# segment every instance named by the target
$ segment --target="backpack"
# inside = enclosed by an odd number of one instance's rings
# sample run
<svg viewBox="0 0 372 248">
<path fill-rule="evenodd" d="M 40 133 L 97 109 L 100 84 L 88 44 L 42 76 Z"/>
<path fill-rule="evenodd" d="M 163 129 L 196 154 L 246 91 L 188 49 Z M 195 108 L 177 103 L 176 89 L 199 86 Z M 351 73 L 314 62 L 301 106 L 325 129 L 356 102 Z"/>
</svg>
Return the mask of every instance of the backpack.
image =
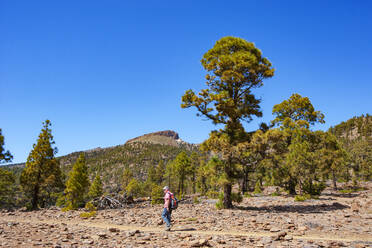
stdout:
<svg viewBox="0 0 372 248">
<path fill-rule="evenodd" d="M 173 210 L 177 209 L 179 201 L 178 200 L 174 195 L 173 193 L 169 192 L 170 198 L 170 206 L 169 206 L 171 210 Z"/>
</svg>

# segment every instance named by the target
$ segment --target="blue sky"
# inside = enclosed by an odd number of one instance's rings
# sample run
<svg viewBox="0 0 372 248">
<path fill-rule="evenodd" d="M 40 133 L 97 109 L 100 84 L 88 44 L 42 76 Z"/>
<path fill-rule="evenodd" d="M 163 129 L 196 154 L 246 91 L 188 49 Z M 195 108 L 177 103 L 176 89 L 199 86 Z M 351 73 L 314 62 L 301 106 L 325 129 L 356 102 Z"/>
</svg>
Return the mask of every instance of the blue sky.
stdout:
<svg viewBox="0 0 372 248">
<path fill-rule="evenodd" d="M 149 132 L 171 129 L 177 131 L 183 140 L 194 143 L 202 142 L 216 126 L 196 116 L 195 109 L 180 109 L 180 98 L 187 89 L 199 90 L 204 88 L 204 71 L 200 63 L 202 56 L 221 37 L 234 36 L 243 38 L 254 43 L 272 63 L 276 70 L 275 76 L 254 92 L 263 99 L 261 105 L 264 117 L 245 124 L 246 130 L 255 130 L 260 122 L 272 120 L 272 107 L 296 93 L 309 97 L 316 109 L 321 110 L 325 115 L 326 124 L 314 128 L 325 130 L 351 117 L 372 112 L 372 1 L 182 1 L 77 1 L 0 1 L 0 104 L 1 108 L 0 123 L 5 139 L 5 148 L 10 150 L 14 156 L 13 162 L 25 161 L 42 127 L 42 121 L 51 119 L 53 133 L 60 155 L 87 149 L 123 144 L 126 140 Z"/>
</svg>

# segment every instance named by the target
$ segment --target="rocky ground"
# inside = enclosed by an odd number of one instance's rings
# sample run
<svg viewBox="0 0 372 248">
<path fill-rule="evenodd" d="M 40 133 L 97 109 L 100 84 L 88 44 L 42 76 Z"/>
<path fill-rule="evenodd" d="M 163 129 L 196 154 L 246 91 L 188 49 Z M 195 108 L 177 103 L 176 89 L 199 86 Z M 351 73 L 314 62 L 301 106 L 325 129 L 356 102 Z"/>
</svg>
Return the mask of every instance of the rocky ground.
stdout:
<svg viewBox="0 0 372 248">
<path fill-rule="evenodd" d="M 10 212 L 5 210 L 0 213 L 0 247 L 7 247 L 184 247 L 361 247 L 372 247 L 372 184 L 366 184 L 367 189 L 356 193 L 344 194 L 331 190 L 326 190 L 318 200 L 308 200 L 304 202 L 294 202 L 293 197 L 279 196 L 265 196 L 246 198 L 235 209 L 229 210 L 216 210 L 214 205 L 215 201 L 199 198 L 200 203 L 182 202 L 177 210 L 173 212 L 173 227 L 171 232 L 166 232 L 160 217 L 162 205 L 151 206 L 149 202 L 135 204 L 123 209 L 98 211 L 97 217 L 84 219 L 79 216 L 83 211 L 63 212 L 58 208 L 29 212 L 19 210 Z"/>
</svg>

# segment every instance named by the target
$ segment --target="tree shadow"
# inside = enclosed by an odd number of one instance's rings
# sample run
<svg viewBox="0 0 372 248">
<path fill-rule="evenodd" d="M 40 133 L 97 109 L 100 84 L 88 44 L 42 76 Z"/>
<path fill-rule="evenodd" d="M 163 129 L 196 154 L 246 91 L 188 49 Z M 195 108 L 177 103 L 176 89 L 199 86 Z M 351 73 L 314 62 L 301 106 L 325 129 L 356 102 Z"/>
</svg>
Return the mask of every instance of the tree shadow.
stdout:
<svg viewBox="0 0 372 248">
<path fill-rule="evenodd" d="M 333 193 L 322 193 L 323 196 L 337 197 L 346 198 L 354 198 L 359 196 L 361 194 L 359 193 L 335 193 L 331 192 Z"/>
<path fill-rule="evenodd" d="M 247 206 L 249 207 L 237 206 L 235 207 L 236 209 L 249 211 L 266 212 L 287 213 L 303 213 L 307 214 L 312 213 L 322 213 L 332 211 L 345 209 L 350 208 L 349 206 L 341 204 L 337 202 L 336 202 L 332 204 L 326 204 L 302 205 L 274 205 L 258 207 L 253 207 Z"/>
<path fill-rule="evenodd" d="M 196 229 L 194 228 L 182 228 L 180 229 L 174 229 L 171 231 L 178 231 L 176 232 L 181 231 L 196 231 Z"/>
</svg>

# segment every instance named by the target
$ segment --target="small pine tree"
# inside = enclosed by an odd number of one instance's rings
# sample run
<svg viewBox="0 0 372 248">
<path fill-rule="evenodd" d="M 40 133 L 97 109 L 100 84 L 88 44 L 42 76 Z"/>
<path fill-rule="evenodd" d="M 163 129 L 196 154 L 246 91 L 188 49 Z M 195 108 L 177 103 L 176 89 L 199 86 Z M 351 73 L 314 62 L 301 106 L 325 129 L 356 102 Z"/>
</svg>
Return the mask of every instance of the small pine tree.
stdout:
<svg viewBox="0 0 372 248">
<path fill-rule="evenodd" d="M 147 181 L 154 183 L 157 181 L 156 175 L 156 171 L 155 167 L 151 166 L 150 166 L 148 170 Z"/>
<path fill-rule="evenodd" d="M 103 192 L 103 187 L 100 175 L 98 174 L 97 174 L 89 190 L 89 191 L 88 195 L 90 199 L 93 199 L 102 196 Z"/>
<path fill-rule="evenodd" d="M 73 167 L 69 174 L 69 177 L 66 183 L 66 187 L 65 192 L 67 200 L 67 210 L 74 209 L 78 208 L 79 206 L 83 206 L 86 194 L 89 188 L 88 169 L 86 165 L 84 153 L 81 153 L 79 157 L 73 166 Z"/>
<path fill-rule="evenodd" d="M 22 172 L 20 179 L 23 192 L 31 199 L 30 209 L 37 209 L 39 204 L 43 205 L 43 204 L 50 196 L 54 192 L 61 190 L 62 185 L 61 176 L 61 171 L 58 163 L 55 157 L 54 157 L 57 152 L 57 148 L 51 146 L 55 144 L 50 128 L 51 122 L 47 119 L 43 124 L 43 129 L 42 129 L 36 144 L 33 145 L 33 149 L 28 156 L 25 168 Z"/>
<path fill-rule="evenodd" d="M 0 127 L 0 163 L 5 162 L 9 162 L 11 161 L 13 157 L 10 153 L 9 151 L 5 151 L 4 144 L 4 136 L 2 134 L 2 130 Z"/>
<path fill-rule="evenodd" d="M 126 188 L 126 192 L 130 195 L 134 197 L 139 197 L 141 195 L 142 191 L 141 185 L 134 177 L 130 182 Z"/>
<path fill-rule="evenodd" d="M 174 166 L 176 174 L 179 180 L 178 194 L 179 193 L 185 193 L 185 189 L 184 184 L 187 176 L 191 174 L 192 169 L 191 166 L 191 161 L 187 154 L 183 151 L 182 152 L 178 154 L 174 161 Z"/>
<path fill-rule="evenodd" d="M 254 193 L 257 194 L 263 193 L 262 192 L 261 185 L 259 181 L 257 181 L 255 185 Z"/>
<path fill-rule="evenodd" d="M 11 172 L 4 169 L 0 168 L 0 208 L 11 204 L 14 203 L 15 187 L 15 178 L 14 173 Z M 5 151 L 4 146 L 4 136 L 2 135 L 2 131 L 0 127 L 0 163 L 6 162 L 10 162 L 13 158 L 9 151 Z"/>
<path fill-rule="evenodd" d="M 12 205 L 15 201 L 14 196 L 15 198 L 15 177 L 13 173 L 4 169 L 0 168 L 0 208 L 5 207 Z"/>
<path fill-rule="evenodd" d="M 164 195 L 162 187 L 158 185 L 154 185 L 154 186 L 151 191 L 151 203 L 152 205 L 164 203 L 163 198 Z"/>
<path fill-rule="evenodd" d="M 164 176 L 165 178 L 166 169 L 166 165 L 163 160 L 160 160 L 160 161 L 157 167 L 156 166 L 155 176 L 156 180 L 159 185 L 162 184 L 163 180 L 165 179 Z"/>
<path fill-rule="evenodd" d="M 196 182 L 197 170 L 199 166 L 200 162 L 200 158 L 198 153 L 194 152 L 190 155 L 191 164 L 190 171 L 190 176 L 191 176 L 190 180 L 192 183 L 192 191 L 194 195 L 196 192 Z"/>
<path fill-rule="evenodd" d="M 129 168 L 125 168 L 122 176 L 122 189 L 126 189 L 126 188 L 130 182 L 133 178 L 133 174 L 131 170 Z"/>
</svg>

